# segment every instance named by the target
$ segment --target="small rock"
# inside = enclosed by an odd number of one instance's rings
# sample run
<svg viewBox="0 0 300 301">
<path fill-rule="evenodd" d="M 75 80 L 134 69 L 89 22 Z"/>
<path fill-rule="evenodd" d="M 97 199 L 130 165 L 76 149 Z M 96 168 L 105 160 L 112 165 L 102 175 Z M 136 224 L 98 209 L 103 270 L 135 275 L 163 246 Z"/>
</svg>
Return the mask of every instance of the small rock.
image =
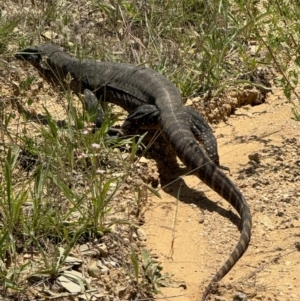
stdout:
<svg viewBox="0 0 300 301">
<path fill-rule="evenodd" d="M 147 239 L 147 238 L 146 234 L 143 229 L 139 228 L 137 230 L 138 239 L 142 241 L 148 240 Z"/>
<path fill-rule="evenodd" d="M 250 49 L 249 48 L 250 52 L 251 57 L 252 56 L 256 56 L 258 52 L 259 48 L 259 46 L 257 45 L 252 45 L 249 47 Z"/>
<path fill-rule="evenodd" d="M 130 244 L 130 240 L 126 237 L 125 238 L 124 236 L 123 241 L 125 244 Z"/>
<path fill-rule="evenodd" d="M 285 202 L 286 203 L 290 203 L 291 202 L 291 198 L 288 194 L 284 194 L 282 198 L 281 197 L 281 201 Z"/>
<path fill-rule="evenodd" d="M 100 252 L 100 255 L 104 257 L 107 257 L 108 255 L 108 251 L 107 246 L 103 243 L 102 243 L 97 246 Z"/>
<path fill-rule="evenodd" d="M 254 154 L 249 154 L 248 156 L 249 160 L 254 161 L 258 163 L 260 163 L 260 159 L 261 157 L 259 153 L 252 153 Z"/>
<path fill-rule="evenodd" d="M 274 158 L 276 159 L 274 160 L 279 161 L 284 161 L 284 159 L 282 157 L 278 156 Z"/>
<path fill-rule="evenodd" d="M 101 270 L 98 267 L 96 263 L 92 263 L 92 264 L 88 266 L 87 270 L 89 275 L 92 277 L 96 278 L 100 278 L 102 273 L 101 274 Z"/>
<path fill-rule="evenodd" d="M 216 301 L 225 301 L 227 300 L 223 297 L 218 296 L 214 296 L 215 300 Z"/>
<path fill-rule="evenodd" d="M 140 164 L 141 163 L 145 163 L 145 164 L 149 163 L 149 160 L 143 156 L 139 159 Z"/>
<path fill-rule="evenodd" d="M 186 102 L 185 104 L 186 106 L 190 106 L 193 105 L 193 100 L 189 98 Z"/>
<path fill-rule="evenodd" d="M 104 265 L 101 265 L 100 270 L 101 270 L 101 274 L 103 275 L 107 275 L 109 272 L 109 268 Z"/>
<path fill-rule="evenodd" d="M 233 298 L 233 301 L 246 301 L 248 300 L 246 294 L 245 294 L 241 292 L 237 292 Z"/>
<path fill-rule="evenodd" d="M 101 274 L 104 275 L 108 274 L 109 272 L 109 268 L 100 261 L 98 261 L 97 266 L 101 271 Z"/>
<path fill-rule="evenodd" d="M 116 267 L 117 265 L 117 263 L 115 261 L 111 261 L 109 262 L 112 267 Z"/>
<path fill-rule="evenodd" d="M 58 36 L 58 34 L 53 31 L 49 30 L 45 32 L 44 31 L 43 36 L 48 40 L 52 40 L 57 38 Z"/>
</svg>

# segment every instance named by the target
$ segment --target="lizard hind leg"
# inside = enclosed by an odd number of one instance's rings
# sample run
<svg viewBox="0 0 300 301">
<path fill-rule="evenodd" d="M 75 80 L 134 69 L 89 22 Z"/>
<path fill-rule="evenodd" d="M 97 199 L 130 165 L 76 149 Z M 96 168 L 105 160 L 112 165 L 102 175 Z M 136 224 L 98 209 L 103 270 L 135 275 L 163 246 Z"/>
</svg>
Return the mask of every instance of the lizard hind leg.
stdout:
<svg viewBox="0 0 300 301">
<path fill-rule="evenodd" d="M 193 109 L 189 107 L 185 107 L 186 112 L 188 116 L 190 123 L 191 129 L 196 139 L 204 148 L 206 152 L 209 157 L 219 168 L 230 171 L 228 167 L 220 165 L 219 157 L 218 152 L 217 141 L 210 126 L 208 124 L 206 120 L 199 114 Z"/>
<path fill-rule="evenodd" d="M 154 105 L 150 105 L 146 104 L 138 107 L 129 114 L 127 118 L 124 122 L 122 126 L 122 129 L 124 133 L 131 133 L 129 134 L 135 133 L 140 129 L 158 129 L 160 121 L 160 112 L 156 106 Z"/>
</svg>

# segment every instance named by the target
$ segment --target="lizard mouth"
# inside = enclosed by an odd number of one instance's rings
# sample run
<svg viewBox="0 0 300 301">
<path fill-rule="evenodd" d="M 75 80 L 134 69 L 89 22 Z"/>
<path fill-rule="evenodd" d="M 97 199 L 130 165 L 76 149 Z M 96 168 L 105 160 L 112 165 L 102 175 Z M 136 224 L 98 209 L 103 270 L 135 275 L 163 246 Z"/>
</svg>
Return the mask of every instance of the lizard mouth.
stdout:
<svg viewBox="0 0 300 301">
<path fill-rule="evenodd" d="M 30 47 L 23 50 L 19 51 L 15 54 L 15 57 L 20 60 L 24 60 L 29 62 L 34 65 L 38 65 L 40 62 L 42 58 L 41 54 L 40 53 L 37 49 L 33 47 Z"/>
</svg>

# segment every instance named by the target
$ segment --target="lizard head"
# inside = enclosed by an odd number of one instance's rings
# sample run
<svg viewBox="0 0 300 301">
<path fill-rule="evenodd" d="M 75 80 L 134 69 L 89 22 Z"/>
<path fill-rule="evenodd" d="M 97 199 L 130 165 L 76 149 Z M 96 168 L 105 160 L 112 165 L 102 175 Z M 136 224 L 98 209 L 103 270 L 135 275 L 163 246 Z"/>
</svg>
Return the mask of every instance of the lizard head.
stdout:
<svg viewBox="0 0 300 301">
<path fill-rule="evenodd" d="M 29 62 L 30 63 L 34 66 L 38 66 L 40 63 L 42 59 L 42 56 L 40 51 L 36 48 L 32 47 L 29 47 L 25 49 L 17 52 L 15 55 L 16 58 L 20 60 L 24 60 Z"/>
</svg>

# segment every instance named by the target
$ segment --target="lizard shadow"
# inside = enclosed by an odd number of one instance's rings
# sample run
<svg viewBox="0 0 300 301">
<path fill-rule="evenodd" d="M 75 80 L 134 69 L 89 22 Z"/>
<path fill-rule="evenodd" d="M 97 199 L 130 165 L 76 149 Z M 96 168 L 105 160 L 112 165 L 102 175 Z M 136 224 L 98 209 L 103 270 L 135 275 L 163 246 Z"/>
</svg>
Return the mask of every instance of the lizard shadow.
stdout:
<svg viewBox="0 0 300 301">
<path fill-rule="evenodd" d="M 214 201 L 206 197 L 205 193 L 203 192 L 188 186 L 182 178 L 187 174 L 192 174 L 188 168 L 179 166 L 175 153 L 170 148 L 162 138 L 155 142 L 160 145 L 158 152 L 155 144 L 148 150 L 148 157 L 155 160 L 157 164 L 161 186 L 164 192 L 178 199 L 178 192 L 180 193 L 179 200 L 187 204 L 194 204 L 202 211 L 206 210 L 210 212 L 216 212 L 229 220 L 241 231 L 241 219 L 237 214 L 230 210 L 225 209 L 221 207 Z M 201 180 L 197 178 L 197 182 Z"/>
</svg>

